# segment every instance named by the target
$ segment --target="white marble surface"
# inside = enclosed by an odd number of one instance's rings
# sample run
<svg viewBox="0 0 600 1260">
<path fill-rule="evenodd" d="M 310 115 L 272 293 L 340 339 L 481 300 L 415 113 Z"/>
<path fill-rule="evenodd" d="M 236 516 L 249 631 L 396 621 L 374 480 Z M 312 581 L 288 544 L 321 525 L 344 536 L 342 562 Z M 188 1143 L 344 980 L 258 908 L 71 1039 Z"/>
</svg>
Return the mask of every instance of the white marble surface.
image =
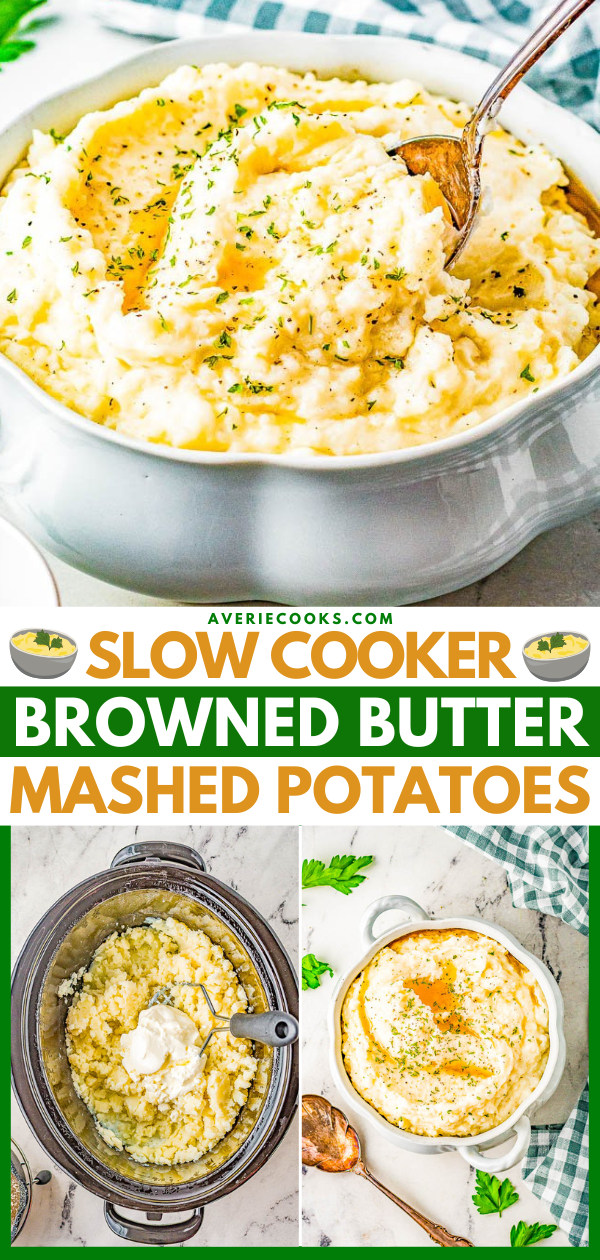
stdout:
<svg viewBox="0 0 600 1260">
<path fill-rule="evenodd" d="M 12 956 L 14 960 L 26 938 L 45 911 L 64 892 L 89 875 L 107 868 L 118 849 L 136 840 L 167 839 L 192 846 L 202 854 L 211 873 L 231 885 L 260 910 L 298 967 L 298 837 L 296 828 L 192 827 L 37 827 L 12 829 Z M 295 1246 L 298 1241 L 298 1129 L 296 1120 L 268 1164 L 233 1194 L 206 1206 L 202 1229 L 186 1246 Z M 13 1097 L 12 1135 L 27 1155 L 33 1172 L 51 1166 L 53 1177 L 49 1185 L 35 1188 L 31 1214 L 15 1246 L 143 1246 L 118 1239 L 105 1224 L 102 1202 L 52 1165 L 32 1134 Z"/>
<path fill-rule="evenodd" d="M 333 1085 L 328 1065 L 326 1013 L 336 979 L 362 952 L 357 927 L 367 906 L 381 894 L 406 893 L 434 916 L 479 915 L 510 930 L 523 945 L 545 961 L 559 983 L 564 998 L 567 1065 L 559 1089 L 534 1118 L 538 1123 L 566 1120 L 587 1076 L 587 940 L 557 919 L 513 907 L 503 868 L 436 827 L 303 827 L 302 855 L 327 861 L 338 853 L 374 854 L 375 860 L 364 883 L 347 897 L 327 887 L 302 892 L 303 953 L 310 952 L 333 966 L 335 977 L 324 977 L 319 988 L 302 994 L 303 1060 L 302 1091 L 324 1095 L 348 1114 L 360 1133 L 366 1164 L 381 1181 L 428 1216 L 480 1246 L 509 1246 L 510 1226 L 520 1220 L 553 1223 L 550 1214 L 523 1183 L 517 1167 L 507 1174 L 520 1193 L 519 1202 L 501 1216 L 479 1216 L 472 1202 L 475 1174 L 456 1152 L 424 1157 L 393 1147 L 347 1107 Z M 426 1234 L 378 1191 L 349 1173 L 332 1176 L 310 1168 L 302 1177 L 303 1243 L 320 1246 L 434 1246 Z M 568 1238 L 559 1230 L 540 1246 L 567 1246 Z M 393 925 L 392 914 L 380 920 L 380 930 Z"/>
<path fill-rule="evenodd" d="M 600 601 L 600 511 L 542 535 L 495 573 L 455 593 L 431 601 L 434 605 L 487 606 L 596 606 Z M 0 75 L 0 118 L 4 124 L 30 104 L 70 84 L 97 73 L 151 44 L 151 40 L 106 29 L 95 19 L 87 0 L 51 0 L 43 13 L 55 19 L 36 33 L 37 47 L 15 63 L 5 67 Z M 154 606 L 162 601 L 117 588 L 82 573 L 46 554 L 64 606 Z M 204 30 L 221 31 L 223 24 L 206 20 Z M 9 508 L 0 504 L 0 511 L 12 520 Z"/>
</svg>

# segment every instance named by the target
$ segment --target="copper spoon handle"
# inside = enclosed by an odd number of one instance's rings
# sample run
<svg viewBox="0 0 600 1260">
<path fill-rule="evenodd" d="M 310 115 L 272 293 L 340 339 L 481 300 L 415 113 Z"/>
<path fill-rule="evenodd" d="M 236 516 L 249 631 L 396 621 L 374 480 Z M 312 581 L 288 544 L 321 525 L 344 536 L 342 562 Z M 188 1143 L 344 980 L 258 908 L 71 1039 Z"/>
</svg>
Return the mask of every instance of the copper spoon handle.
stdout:
<svg viewBox="0 0 600 1260">
<path fill-rule="evenodd" d="M 474 1246 L 468 1239 L 453 1235 L 442 1226 L 433 1222 L 400 1198 L 379 1182 L 370 1172 L 360 1158 L 354 1166 L 353 1171 L 362 1176 L 383 1193 L 428 1233 L 432 1240 L 441 1246 L 449 1247 Z"/>
<path fill-rule="evenodd" d="M 471 137 L 476 149 L 481 146 L 487 120 L 495 117 L 502 103 L 520 80 L 565 30 L 592 4 L 594 0 L 562 0 L 516 52 L 506 65 L 502 68 L 489 86 L 464 130 Z"/>
</svg>

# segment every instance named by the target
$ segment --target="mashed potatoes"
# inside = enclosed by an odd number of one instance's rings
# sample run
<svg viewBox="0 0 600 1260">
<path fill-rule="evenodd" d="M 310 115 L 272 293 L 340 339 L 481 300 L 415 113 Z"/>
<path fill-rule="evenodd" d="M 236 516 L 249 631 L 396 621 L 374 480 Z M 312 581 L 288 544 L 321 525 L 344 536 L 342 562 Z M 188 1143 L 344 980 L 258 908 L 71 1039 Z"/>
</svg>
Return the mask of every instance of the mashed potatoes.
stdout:
<svg viewBox="0 0 600 1260">
<path fill-rule="evenodd" d="M 549 1051 L 548 1012 L 541 989 L 532 974 L 492 938 L 464 930 L 426 930 L 408 934 L 379 951 L 350 986 L 342 1008 L 342 1047 L 346 1069 L 357 1092 L 389 1121 L 403 1129 L 429 1136 L 470 1136 L 489 1130 L 507 1120 L 533 1091 L 543 1075 Z"/>
<path fill-rule="evenodd" d="M 130 1075 L 123 1064 L 128 1042 L 120 1039 L 137 1028 L 139 1018 L 156 989 L 173 981 L 190 980 L 204 982 L 218 1011 L 227 1015 L 247 1010 L 248 997 L 224 951 L 202 931 L 192 929 L 170 917 L 111 935 L 97 950 L 68 1011 L 66 1023 L 67 1052 L 76 1091 L 92 1113 L 104 1140 L 146 1164 L 179 1164 L 198 1159 L 231 1130 L 246 1099 L 258 1066 L 249 1042 L 221 1033 L 213 1036 L 205 1052 L 203 1071 L 190 1089 L 188 1080 L 176 1098 L 157 1086 L 155 1075 Z M 196 1024 L 200 1046 L 214 1023 L 199 989 L 174 988 L 173 1005 Z M 68 994 L 68 983 L 61 991 Z"/>
<path fill-rule="evenodd" d="M 57 657 L 65 657 L 71 655 L 75 652 L 75 645 L 63 637 L 42 631 L 25 632 L 12 638 L 12 643 L 21 650 L 35 655 Z"/>
<path fill-rule="evenodd" d="M 570 372 L 593 346 L 592 295 L 584 286 L 600 264 L 600 249 L 586 223 L 565 201 L 563 167 L 542 145 L 527 146 L 499 128 L 485 142 L 483 184 L 491 188 L 491 206 L 452 275 L 443 268 L 453 233 L 444 201 L 430 176 L 409 177 L 403 163 L 386 155 L 385 137 L 458 132 L 468 114 L 465 107 L 434 96 L 409 79 L 388 85 L 315 78 L 248 64 L 184 67 L 138 97 L 82 119 L 69 135 L 35 133 L 26 163 L 10 177 L 0 215 L 0 348 L 55 398 L 100 423 L 132 437 L 202 450 L 352 454 L 387 451 L 430 441 L 464 430 Z"/>
<path fill-rule="evenodd" d="M 525 648 L 525 655 L 530 658 L 540 660 L 562 658 L 572 656 L 584 650 L 588 645 L 588 640 L 571 634 L 563 635 L 559 633 L 543 636 Z"/>
</svg>

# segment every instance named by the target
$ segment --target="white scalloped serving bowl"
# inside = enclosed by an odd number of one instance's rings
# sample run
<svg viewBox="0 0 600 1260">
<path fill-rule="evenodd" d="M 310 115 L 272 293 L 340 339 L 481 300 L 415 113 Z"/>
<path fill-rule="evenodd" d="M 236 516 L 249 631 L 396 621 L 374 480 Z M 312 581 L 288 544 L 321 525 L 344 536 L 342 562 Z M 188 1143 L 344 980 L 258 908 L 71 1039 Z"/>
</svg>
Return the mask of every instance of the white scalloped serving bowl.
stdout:
<svg viewBox="0 0 600 1260">
<path fill-rule="evenodd" d="M 499 567 L 541 531 L 588 512 L 600 499 L 600 347 L 563 380 L 510 407 L 471 430 L 436 442 L 390 453 L 348 457 L 216 453 L 180 450 L 123 437 L 73 412 L 49 396 L 12 363 L 0 355 L 0 490 L 29 534 L 64 561 L 105 581 L 176 601 L 270 600 L 293 604 L 411 603 L 462 587 Z M 347 73 L 384 81 L 409 76 L 436 92 L 476 103 L 489 82 L 494 68 L 464 54 L 411 40 L 256 31 L 175 41 L 155 47 L 80 86 L 64 91 L 23 114 L 0 135 L 0 183 L 25 152 L 33 128 L 68 130 L 81 115 L 134 94 L 183 63 L 258 61 L 322 74 Z M 588 125 L 520 84 L 503 107 L 501 122 L 526 142 L 543 140 L 600 201 L 600 137 Z"/>
</svg>

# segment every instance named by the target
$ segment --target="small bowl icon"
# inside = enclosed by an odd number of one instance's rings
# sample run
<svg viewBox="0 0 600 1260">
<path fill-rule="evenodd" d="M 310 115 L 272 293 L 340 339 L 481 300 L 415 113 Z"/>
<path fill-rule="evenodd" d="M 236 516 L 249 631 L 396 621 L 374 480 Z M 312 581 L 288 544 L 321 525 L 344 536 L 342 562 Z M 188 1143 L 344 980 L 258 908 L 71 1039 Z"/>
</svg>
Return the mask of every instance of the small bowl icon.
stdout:
<svg viewBox="0 0 600 1260">
<path fill-rule="evenodd" d="M 60 637 L 64 641 L 74 646 L 75 650 L 70 655 L 62 657 L 40 656 L 24 650 L 14 644 L 13 639 L 23 634 L 32 633 L 38 633 L 39 628 L 33 627 L 27 627 L 15 631 L 10 640 L 10 654 L 14 663 L 21 672 L 30 677 L 42 679 L 52 679 L 64 675 L 72 666 L 77 656 L 78 649 L 74 639 L 60 631 L 52 630 L 47 631 L 50 637 Z"/>
<path fill-rule="evenodd" d="M 537 678 L 550 683 L 569 680 L 581 673 L 588 663 L 590 655 L 590 643 L 588 639 L 586 646 L 579 651 L 569 656 L 544 659 L 532 658 L 526 655 L 526 649 L 540 640 L 549 638 L 548 632 L 531 637 L 526 642 L 522 651 L 523 659 L 529 671 Z M 574 631 L 562 631 L 562 635 L 571 634 L 575 637 L 587 639 L 587 635 Z"/>
</svg>

